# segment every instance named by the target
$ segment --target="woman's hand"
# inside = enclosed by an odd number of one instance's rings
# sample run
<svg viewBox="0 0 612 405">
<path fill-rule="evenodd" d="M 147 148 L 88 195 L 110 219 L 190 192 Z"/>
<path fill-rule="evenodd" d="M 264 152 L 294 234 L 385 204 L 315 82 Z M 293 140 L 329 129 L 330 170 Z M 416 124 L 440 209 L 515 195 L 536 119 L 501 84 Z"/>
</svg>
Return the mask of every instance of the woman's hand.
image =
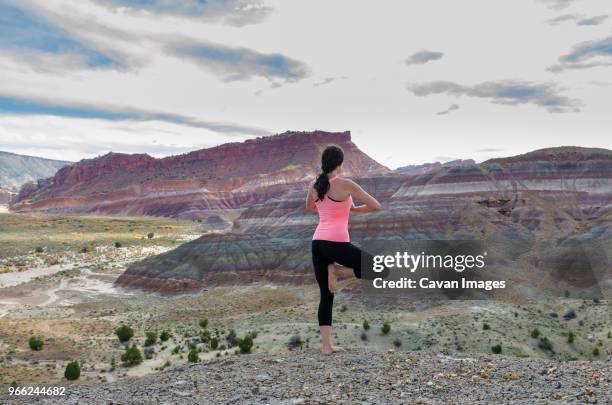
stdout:
<svg viewBox="0 0 612 405">
<path fill-rule="evenodd" d="M 312 183 L 309 187 L 306 199 L 306 209 L 311 212 L 316 212 L 318 211 L 315 203 L 314 192 L 314 183 Z"/>
<path fill-rule="evenodd" d="M 375 211 L 375 209 L 371 208 L 364 204 L 365 205 L 353 206 L 351 208 L 351 212 L 356 212 L 365 213 Z"/>
<path fill-rule="evenodd" d="M 349 190 L 352 197 L 365 204 L 355 207 L 351 208 L 351 211 L 360 212 L 368 212 L 377 211 L 382 208 L 381 204 L 373 197 L 365 191 L 356 183 L 351 180 L 348 180 Z"/>
</svg>

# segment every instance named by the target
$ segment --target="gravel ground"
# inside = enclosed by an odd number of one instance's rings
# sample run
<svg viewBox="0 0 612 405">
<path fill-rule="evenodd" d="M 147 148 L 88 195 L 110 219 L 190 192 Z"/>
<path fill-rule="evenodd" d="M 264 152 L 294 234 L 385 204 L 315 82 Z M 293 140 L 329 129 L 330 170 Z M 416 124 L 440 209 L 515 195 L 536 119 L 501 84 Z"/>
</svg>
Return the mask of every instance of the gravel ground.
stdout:
<svg viewBox="0 0 612 405">
<path fill-rule="evenodd" d="M 547 403 L 587 403 L 612 404 L 612 364 L 611 359 L 591 362 L 579 361 L 562 363 L 539 359 L 522 359 L 504 356 L 484 355 L 473 357 L 458 357 L 420 352 L 396 353 L 381 353 L 356 350 L 329 357 L 310 352 L 296 352 L 275 356 L 256 354 L 226 357 L 205 363 L 183 366 L 145 377 L 92 386 L 72 385 L 67 387 L 65 397 L 25 397 L 18 399 L 0 396 L 0 403 L 99 404 L 315 404 L 342 403 L 375 404 L 398 403 L 443 404 L 448 403 L 497 403 L 520 404 Z"/>
</svg>

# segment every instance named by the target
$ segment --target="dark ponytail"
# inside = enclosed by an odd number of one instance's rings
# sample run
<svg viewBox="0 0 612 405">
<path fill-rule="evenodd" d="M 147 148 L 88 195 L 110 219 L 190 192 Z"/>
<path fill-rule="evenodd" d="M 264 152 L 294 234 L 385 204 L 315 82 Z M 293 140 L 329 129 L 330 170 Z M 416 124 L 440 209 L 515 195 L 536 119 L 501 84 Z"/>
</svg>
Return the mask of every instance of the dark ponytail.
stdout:
<svg viewBox="0 0 612 405">
<path fill-rule="evenodd" d="M 335 170 L 338 166 L 342 164 L 344 159 L 344 154 L 341 148 L 337 146 L 329 146 L 322 152 L 321 163 L 322 173 L 319 175 L 314 184 L 314 188 L 317 192 L 318 200 L 322 200 L 330 187 L 329 177 L 328 174 Z"/>
</svg>

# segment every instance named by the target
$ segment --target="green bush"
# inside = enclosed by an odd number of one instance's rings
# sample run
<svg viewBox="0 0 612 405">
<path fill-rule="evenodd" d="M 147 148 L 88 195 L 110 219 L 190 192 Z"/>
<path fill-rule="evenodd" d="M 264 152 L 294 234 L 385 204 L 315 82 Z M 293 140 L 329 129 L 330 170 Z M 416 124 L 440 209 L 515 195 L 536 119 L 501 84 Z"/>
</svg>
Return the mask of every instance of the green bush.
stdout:
<svg viewBox="0 0 612 405">
<path fill-rule="evenodd" d="M 402 346 L 402 342 L 400 338 L 398 337 L 396 337 L 393 341 L 393 345 L 397 348 L 401 347 Z"/>
<path fill-rule="evenodd" d="M 77 380 L 80 376 L 80 367 L 77 361 L 72 361 L 67 364 L 64 375 L 66 379 L 71 380 Z"/>
<path fill-rule="evenodd" d="M 199 325 L 202 329 L 206 329 L 208 326 L 208 319 L 202 319 L 204 320 L 200 320 Z"/>
<path fill-rule="evenodd" d="M 230 348 L 238 345 L 238 338 L 236 333 L 233 329 L 229 331 L 226 337 L 226 341 L 227 341 Z"/>
<path fill-rule="evenodd" d="M 251 352 L 253 345 L 253 338 L 249 335 L 247 334 L 243 339 L 239 339 L 238 344 L 240 351 L 243 354 L 251 353 Z"/>
<path fill-rule="evenodd" d="M 502 348 L 501 344 L 498 344 L 491 347 L 491 349 L 492 353 L 497 354 L 503 353 L 502 352 Z"/>
<path fill-rule="evenodd" d="M 219 339 L 218 337 L 214 337 L 210 339 L 210 348 L 214 350 L 218 348 L 219 344 Z"/>
<path fill-rule="evenodd" d="M 172 351 L 173 354 L 177 354 L 181 351 L 181 347 L 182 346 L 178 345 L 177 346 L 176 345 Z"/>
<path fill-rule="evenodd" d="M 366 320 L 364 320 L 363 323 L 363 329 L 365 330 L 369 330 L 370 328 L 369 322 Z"/>
<path fill-rule="evenodd" d="M 144 360 L 141 351 L 134 344 L 131 348 L 127 349 L 123 355 L 122 354 L 121 359 L 126 366 L 131 366 L 140 364 Z"/>
<path fill-rule="evenodd" d="M 119 340 L 119 341 L 123 343 L 128 341 L 134 336 L 134 332 L 133 329 L 128 326 L 124 325 L 123 325 L 118 328 L 117 328 L 115 332 Z"/>
<path fill-rule="evenodd" d="M 304 343 L 303 339 L 302 338 L 300 334 L 292 336 L 287 344 L 288 348 L 291 349 L 301 348 Z"/>
<path fill-rule="evenodd" d="M 44 343 L 43 339 L 40 337 L 32 336 L 29 340 L 29 346 L 31 350 L 38 351 L 42 350 Z"/>
<path fill-rule="evenodd" d="M 118 241 L 114 243 L 115 248 L 121 248 L 122 246 L 121 242 L 118 242 Z"/>
<path fill-rule="evenodd" d="M 193 349 L 189 352 L 188 357 L 188 361 L 194 363 L 198 362 L 199 360 L 199 353 L 197 349 Z"/>
<path fill-rule="evenodd" d="M 35 248 L 35 252 L 38 253 L 42 253 L 44 252 L 44 248 L 42 246 L 38 246 Z"/>
<path fill-rule="evenodd" d="M 158 336 L 156 332 L 152 331 L 148 332 L 147 331 L 145 335 L 146 337 L 144 345 L 146 346 L 150 346 L 154 345 L 157 341 Z"/>
<path fill-rule="evenodd" d="M 381 326 L 381 331 L 384 335 L 388 334 L 391 330 L 391 326 L 389 322 L 385 321 L 383 324 L 382 328 Z"/>
<path fill-rule="evenodd" d="M 209 330 L 205 329 L 200 333 L 200 337 L 203 343 L 209 343 L 211 339 L 211 334 Z"/>
<path fill-rule="evenodd" d="M 607 335 L 608 340 L 609 339 L 612 339 L 612 331 L 609 331 Z"/>
<path fill-rule="evenodd" d="M 531 335 L 532 338 L 537 339 L 540 335 L 541 333 L 538 328 L 536 328 L 532 330 Z"/>
<path fill-rule="evenodd" d="M 148 240 L 149 239 L 153 239 L 154 238 L 154 234 L 153 232 L 149 232 L 147 235 Z"/>
<path fill-rule="evenodd" d="M 482 329 L 485 330 L 490 330 L 490 328 L 489 324 L 485 323 L 483 323 Z"/>
<path fill-rule="evenodd" d="M 572 344 L 574 342 L 575 338 L 575 333 L 573 331 L 569 331 L 567 340 L 569 344 Z"/>
<path fill-rule="evenodd" d="M 171 335 L 167 330 L 165 330 L 161 332 L 160 336 L 160 340 L 163 342 L 168 341 L 170 339 Z"/>
<path fill-rule="evenodd" d="M 594 347 L 596 348 L 593 348 L 592 355 L 596 357 L 600 355 L 600 351 L 598 347 Z"/>
<path fill-rule="evenodd" d="M 83 246 L 80 251 L 80 253 L 88 253 L 89 249 L 87 246 Z"/>
</svg>

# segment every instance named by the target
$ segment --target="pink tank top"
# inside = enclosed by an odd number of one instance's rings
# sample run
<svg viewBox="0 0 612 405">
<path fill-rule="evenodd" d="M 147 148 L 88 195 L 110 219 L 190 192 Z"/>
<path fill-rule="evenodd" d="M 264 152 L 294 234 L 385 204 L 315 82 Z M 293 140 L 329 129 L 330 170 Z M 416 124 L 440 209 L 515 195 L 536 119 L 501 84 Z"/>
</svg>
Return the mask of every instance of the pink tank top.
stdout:
<svg viewBox="0 0 612 405">
<path fill-rule="evenodd" d="M 350 242 L 348 227 L 348 221 L 353 201 L 351 195 L 345 201 L 337 201 L 333 200 L 326 194 L 323 199 L 315 202 L 319 215 L 319 223 L 313 236 L 313 240 L 322 240 L 338 242 Z M 337 179 L 337 177 L 331 177 L 330 183 Z"/>
</svg>

